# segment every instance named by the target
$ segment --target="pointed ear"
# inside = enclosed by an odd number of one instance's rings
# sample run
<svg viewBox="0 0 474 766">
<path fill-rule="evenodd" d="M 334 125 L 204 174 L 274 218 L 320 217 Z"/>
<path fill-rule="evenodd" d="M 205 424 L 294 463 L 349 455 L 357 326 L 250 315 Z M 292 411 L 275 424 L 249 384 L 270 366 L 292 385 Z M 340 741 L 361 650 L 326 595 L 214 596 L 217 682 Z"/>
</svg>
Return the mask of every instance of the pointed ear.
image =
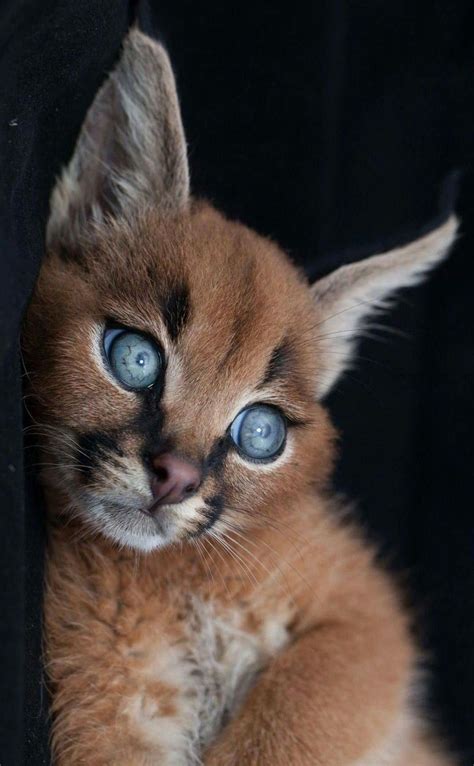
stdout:
<svg viewBox="0 0 474 766">
<path fill-rule="evenodd" d="M 397 289 L 417 284 L 447 253 L 456 236 L 457 220 L 453 216 L 437 229 L 405 246 L 340 268 L 314 284 L 312 291 L 317 315 L 315 331 L 320 352 L 321 366 L 317 386 L 318 399 L 324 397 L 351 362 L 358 333 L 375 311 L 387 308 L 391 296 Z"/>
<path fill-rule="evenodd" d="M 161 45 L 136 29 L 132 29 L 125 40 L 120 61 L 98 93 L 85 119 L 72 159 L 57 183 L 51 198 L 51 209 L 47 232 L 47 245 L 75 246 L 84 234 L 91 231 L 109 216 L 125 216 L 129 218 L 148 207 L 158 207 L 171 213 L 187 206 L 189 195 L 189 181 L 186 146 L 173 73 L 167 53 Z"/>
</svg>

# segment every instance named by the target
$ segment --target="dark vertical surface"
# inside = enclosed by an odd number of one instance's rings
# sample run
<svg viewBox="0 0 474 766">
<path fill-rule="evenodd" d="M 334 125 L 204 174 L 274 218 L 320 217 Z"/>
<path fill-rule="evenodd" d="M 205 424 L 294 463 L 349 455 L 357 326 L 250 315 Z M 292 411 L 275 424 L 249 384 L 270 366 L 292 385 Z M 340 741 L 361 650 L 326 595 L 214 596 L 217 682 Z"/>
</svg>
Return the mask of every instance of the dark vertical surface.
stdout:
<svg viewBox="0 0 474 766">
<path fill-rule="evenodd" d="M 87 1 L 58 3 L 51 0 L 15 2 L 2 3 L 0 11 L 0 244 L 0 372 L 1 390 L 0 433 L 0 567 L 1 589 L 0 650 L 0 761 L 3 766 L 48 763 L 45 689 L 42 685 L 40 660 L 41 638 L 41 603 L 43 548 L 42 509 L 29 472 L 26 487 L 22 453 L 22 415 L 19 337 L 21 320 L 43 253 L 43 238 L 50 188 L 60 167 L 69 157 L 86 109 L 101 81 L 115 59 L 129 22 L 129 8 L 126 2 Z"/>
<path fill-rule="evenodd" d="M 0 566 L 2 610 L 0 625 L 0 763 L 46 763 L 45 702 L 40 682 L 40 608 L 42 548 L 41 507 L 29 483 L 25 500 L 21 429 L 21 386 L 18 340 L 21 319 L 41 258 L 48 196 L 55 173 L 69 155 L 88 104 L 118 52 L 120 41 L 137 5 L 145 28 L 159 34 L 168 46 L 177 74 L 189 147 L 194 192 L 209 197 L 225 211 L 278 240 L 311 277 L 408 238 L 442 218 L 452 202 L 452 171 L 472 163 L 474 144 L 474 9 L 467 0 L 378 3 L 337 0 L 288 5 L 262 0 L 249 4 L 197 3 L 190 0 L 151 0 L 139 3 L 104 0 L 5 0 L 0 11 L 0 324 L 1 426 L 0 437 Z M 376 331 L 381 340 L 363 340 L 358 368 L 345 378 L 328 401 L 344 440 L 335 483 L 359 502 L 359 517 L 398 568 L 409 569 L 416 603 L 422 606 L 424 640 L 434 659 L 433 703 L 468 766 L 474 759 L 474 659 L 473 588 L 474 532 L 470 499 L 473 368 L 472 312 L 470 294 L 472 272 L 474 184 L 467 174 L 462 182 L 459 202 L 464 234 L 452 256 L 428 285 L 403 293 L 395 311 L 381 323 L 404 334 Z"/>
<path fill-rule="evenodd" d="M 448 727 L 464 751 L 466 765 L 474 760 L 473 737 L 474 728 L 472 694 L 474 686 L 474 533 L 472 490 L 473 473 L 474 367 L 474 327 L 472 295 L 474 240 L 474 177 L 471 173 L 461 186 L 459 213 L 463 222 L 459 243 L 450 260 L 439 269 L 427 289 L 427 322 L 424 329 L 421 385 L 419 391 L 419 419 L 417 423 L 417 472 L 413 541 L 418 589 L 426 604 L 425 643 L 434 654 L 433 696 L 438 709 L 443 708 Z"/>
</svg>

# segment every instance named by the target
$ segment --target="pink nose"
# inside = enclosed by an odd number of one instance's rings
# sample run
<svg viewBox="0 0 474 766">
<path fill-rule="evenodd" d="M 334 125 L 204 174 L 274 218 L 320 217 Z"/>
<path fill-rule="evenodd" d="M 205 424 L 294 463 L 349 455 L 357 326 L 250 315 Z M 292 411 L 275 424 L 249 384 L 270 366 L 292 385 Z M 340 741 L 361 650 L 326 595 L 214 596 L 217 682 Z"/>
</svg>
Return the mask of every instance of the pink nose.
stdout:
<svg viewBox="0 0 474 766">
<path fill-rule="evenodd" d="M 198 468 L 186 460 L 171 453 L 164 453 L 152 459 L 152 467 L 155 474 L 151 481 L 151 489 L 154 500 L 153 506 L 179 503 L 196 492 L 201 482 L 201 473 Z"/>
</svg>

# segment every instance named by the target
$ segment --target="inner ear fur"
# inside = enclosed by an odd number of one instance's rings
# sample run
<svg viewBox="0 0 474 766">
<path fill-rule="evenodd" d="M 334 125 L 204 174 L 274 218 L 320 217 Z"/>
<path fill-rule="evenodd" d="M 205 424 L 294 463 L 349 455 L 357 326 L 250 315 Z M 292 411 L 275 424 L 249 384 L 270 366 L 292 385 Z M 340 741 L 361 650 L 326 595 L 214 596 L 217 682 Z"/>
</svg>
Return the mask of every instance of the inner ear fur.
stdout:
<svg viewBox="0 0 474 766">
<path fill-rule="evenodd" d="M 163 46 L 134 27 L 126 37 L 119 63 L 98 92 L 84 122 L 70 163 L 64 170 L 53 191 L 47 233 L 47 247 L 76 248 L 84 236 L 90 236 L 109 216 L 130 218 L 151 206 L 172 213 L 187 207 L 189 199 L 189 177 L 186 146 L 175 82 L 169 58 Z"/>
<path fill-rule="evenodd" d="M 317 395 L 320 399 L 328 393 L 343 372 L 350 364 L 358 334 L 375 311 L 386 309 L 389 305 L 389 299 L 397 289 L 415 285 L 441 260 L 445 257 L 456 236 L 457 220 L 452 215 L 443 225 L 407 245 L 340 268 L 314 284 L 312 290 L 316 314 L 315 341 L 320 352 L 320 365 L 317 383 Z"/>
</svg>

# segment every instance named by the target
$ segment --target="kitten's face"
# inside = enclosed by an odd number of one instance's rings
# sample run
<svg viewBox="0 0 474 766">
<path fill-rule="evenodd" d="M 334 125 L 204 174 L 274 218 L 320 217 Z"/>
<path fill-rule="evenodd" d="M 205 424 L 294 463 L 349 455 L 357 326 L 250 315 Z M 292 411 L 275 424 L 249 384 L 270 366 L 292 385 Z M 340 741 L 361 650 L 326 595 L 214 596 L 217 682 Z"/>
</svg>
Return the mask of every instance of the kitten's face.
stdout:
<svg viewBox="0 0 474 766">
<path fill-rule="evenodd" d="M 331 429 L 322 408 L 315 402 L 316 355 L 314 310 L 308 286 L 275 246 L 237 224 L 227 222 L 211 208 L 202 205 L 168 222 L 151 213 L 133 228 L 117 224 L 92 251 L 71 262 L 52 255 L 46 259 L 29 314 L 26 336 L 27 366 L 33 370 L 32 389 L 40 395 L 34 415 L 45 427 L 45 462 L 55 464 L 44 476 L 67 493 L 73 513 L 117 542 L 146 550 L 181 540 L 280 519 L 281 511 L 311 484 L 326 479 L 331 450 Z M 171 493 L 172 502 L 155 503 L 156 462 L 163 455 L 173 455 L 197 472 L 198 479 L 182 499 Z M 126 338 L 127 329 L 146 340 L 137 352 L 150 351 L 152 383 L 134 391 L 129 369 L 121 370 L 121 346 L 113 345 L 116 338 Z M 257 404 L 269 409 L 252 409 L 252 417 L 242 424 L 248 409 Z M 263 423 L 270 433 L 255 440 Z"/>
<path fill-rule="evenodd" d="M 171 65 L 163 47 L 135 29 L 128 34 L 120 61 L 95 98 L 87 116 L 71 161 L 53 190 L 47 236 L 50 252 L 44 263 L 25 325 L 24 346 L 35 417 L 44 446 L 45 478 L 67 495 L 71 512 L 118 543 L 147 551 L 177 541 L 262 524 L 279 524 L 281 515 L 311 484 L 325 482 L 331 462 L 333 432 L 318 401 L 330 388 L 349 361 L 355 332 L 367 314 L 397 287 L 413 284 L 445 254 L 455 234 L 454 219 L 406 247 L 344 267 L 309 287 L 276 247 L 238 224 L 230 223 L 209 207 L 190 201 L 186 148 Z"/>
</svg>

